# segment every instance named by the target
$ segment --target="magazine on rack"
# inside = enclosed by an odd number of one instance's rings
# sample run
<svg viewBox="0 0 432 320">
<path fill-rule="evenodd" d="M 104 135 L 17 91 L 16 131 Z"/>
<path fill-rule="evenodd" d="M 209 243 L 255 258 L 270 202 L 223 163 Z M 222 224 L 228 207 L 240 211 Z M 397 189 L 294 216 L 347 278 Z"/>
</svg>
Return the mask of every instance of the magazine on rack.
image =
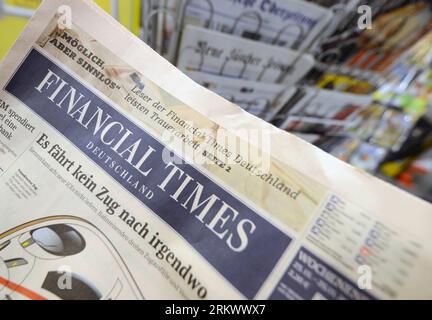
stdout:
<svg viewBox="0 0 432 320">
<path fill-rule="evenodd" d="M 347 165 L 307 143 L 257 118 L 221 97 L 200 86 L 158 55 L 89 0 L 46 0 L 40 7 L 0 68 L 0 299 L 376 299 L 431 298 L 432 224 L 431 205 Z"/>
</svg>

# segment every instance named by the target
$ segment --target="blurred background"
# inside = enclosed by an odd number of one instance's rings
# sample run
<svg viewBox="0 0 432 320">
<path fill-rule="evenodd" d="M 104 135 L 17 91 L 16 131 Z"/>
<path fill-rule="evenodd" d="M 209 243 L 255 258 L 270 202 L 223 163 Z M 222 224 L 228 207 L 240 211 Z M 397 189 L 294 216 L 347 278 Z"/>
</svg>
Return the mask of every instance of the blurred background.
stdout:
<svg viewBox="0 0 432 320">
<path fill-rule="evenodd" d="M 315 145 L 336 157 L 391 183 L 432 203 L 432 16 L 431 1 L 420 0 L 235 0 L 97 0 L 95 2 L 137 36 L 194 80 L 253 114 Z M 41 1 L 37 0 L 0 0 L 0 60 L 4 57 Z"/>
</svg>

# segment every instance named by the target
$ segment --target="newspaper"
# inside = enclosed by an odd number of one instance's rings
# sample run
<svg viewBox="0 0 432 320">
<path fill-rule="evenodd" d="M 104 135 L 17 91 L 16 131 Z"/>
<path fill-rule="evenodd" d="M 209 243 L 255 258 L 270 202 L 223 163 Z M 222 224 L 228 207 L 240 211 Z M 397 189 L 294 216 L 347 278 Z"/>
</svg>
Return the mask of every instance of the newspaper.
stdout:
<svg viewBox="0 0 432 320">
<path fill-rule="evenodd" d="M 431 205 L 345 164 L 305 142 L 268 124 L 197 84 L 132 35 L 89 0 L 46 0 L 41 6 L 1 66 L 0 87 L 0 298 L 5 299 L 377 299 L 432 298 Z"/>
<path fill-rule="evenodd" d="M 179 48 L 179 57 L 177 63 L 178 68 L 184 71 L 198 71 L 222 75 L 224 76 L 268 83 L 281 83 L 287 85 L 294 85 L 311 70 L 315 63 L 312 56 L 284 48 L 265 44 L 202 28 L 188 25 L 183 33 L 181 44 Z"/>
<path fill-rule="evenodd" d="M 250 113 L 255 115 L 267 121 L 271 121 L 276 114 L 282 109 L 295 94 L 297 90 L 296 87 L 288 88 L 284 85 L 276 84 L 272 84 L 226 77 L 200 72 L 187 72 L 186 74 L 195 81 L 210 90 L 218 94 L 246 110 Z"/>
<path fill-rule="evenodd" d="M 325 126 L 334 127 L 345 127 L 351 124 L 361 111 L 371 104 L 372 100 L 371 95 L 362 95 L 340 92 L 309 87 L 302 87 L 303 96 L 292 106 L 288 105 L 286 112 L 280 112 L 278 116 L 283 123 L 278 126 L 282 129 L 289 131 L 303 130 L 307 127 L 309 131 L 314 131 L 313 127 L 321 127 Z M 279 121 L 275 121 L 275 124 L 279 124 Z M 311 124 L 308 119 L 312 121 L 312 127 Z"/>
<path fill-rule="evenodd" d="M 324 31 L 331 23 L 331 19 L 334 17 L 332 11 L 315 4 L 299 0 L 184 0 L 183 24 L 199 26 L 257 41 L 297 50 L 305 51 L 316 41 L 322 37 Z"/>
</svg>

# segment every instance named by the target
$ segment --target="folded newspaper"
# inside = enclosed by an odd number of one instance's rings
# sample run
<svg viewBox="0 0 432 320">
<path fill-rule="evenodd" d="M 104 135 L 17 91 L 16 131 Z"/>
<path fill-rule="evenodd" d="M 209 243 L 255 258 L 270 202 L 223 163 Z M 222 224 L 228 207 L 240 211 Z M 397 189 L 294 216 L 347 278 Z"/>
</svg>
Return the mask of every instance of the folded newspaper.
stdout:
<svg viewBox="0 0 432 320">
<path fill-rule="evenodd" d="M 136 38 L 90 1 L 46 0 L 41 6 L 1 66 L 0 86 L 0 299 L 381 299 L 432 298 L 432 206 L 334 158 L 309 144 L 247 113 L 239 107 L 198 85 Z"/>
</svg>

